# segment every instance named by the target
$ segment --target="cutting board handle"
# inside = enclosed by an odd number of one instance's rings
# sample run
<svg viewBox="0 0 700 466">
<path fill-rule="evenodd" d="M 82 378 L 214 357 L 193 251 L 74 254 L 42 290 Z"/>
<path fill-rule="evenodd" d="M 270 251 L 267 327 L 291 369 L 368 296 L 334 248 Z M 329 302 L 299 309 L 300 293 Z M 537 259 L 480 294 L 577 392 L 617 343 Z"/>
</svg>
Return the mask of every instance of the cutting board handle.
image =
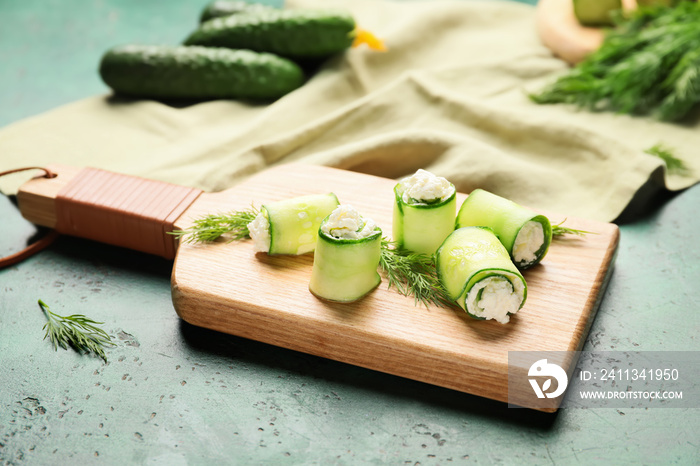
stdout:
<svg viewBox="0 0 700 466">
<path fill-rule="evenodd" d="M 20 211 L 26 219 L 36 224 L 52 228 L 61 233 L 161 256 L 170 259 L 175 258 L 176 238 L 167 233 L 174 229 L 174 223 L 201 194 L 202 190 L 91 168 L 79 168 L 55 165 L 48 167 L 55 176 L 51 178 L 37 177 L 21 186 L 17 195 Z"/>
</svg>

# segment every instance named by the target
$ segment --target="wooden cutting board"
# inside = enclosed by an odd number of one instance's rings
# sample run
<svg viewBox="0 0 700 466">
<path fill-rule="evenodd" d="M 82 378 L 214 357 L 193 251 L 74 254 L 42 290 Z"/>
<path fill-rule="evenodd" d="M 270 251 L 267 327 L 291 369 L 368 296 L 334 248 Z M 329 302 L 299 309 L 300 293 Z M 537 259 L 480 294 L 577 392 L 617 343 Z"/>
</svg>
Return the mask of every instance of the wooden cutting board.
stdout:
<svg viewBox="0 0 700 466">
<path fill-rule="evenodd" d="M 177 315 L 191 324 L 335 360 L 501 401 L 508 401 L 508 351 L 573 351 L 581 349 L 608 279 L 620 234 L 616 225 L 543 212 L 556 224 L 567 217 L 566 226 L 598 233 L 584 237 L 570 237 L 554 241 L 543 263 L 523 273 L 528 285 L 527 303 L 507 324 L 470 319 L 463 310 L 417 307 L 413 300 L 388 289 L 386 282 L 362 300 L 349 304 L 330 303 L 318 299 L 307 290 L 314 256 L 271 256 L 253 253 L 252 241 L 228 242 L 224 240 L 208 244 L 181 244 L 177 250 L 172 276 L 172 298 Z M 282 165 L 258 174 L 231 189 L 218 193 L 202 194 L 176 222 L 178 228 L 187 228 L 196 217 L 246 208 L 305 194 L 335 192 L 341 203 L 354 205 L 363 215 L 373 218 L 387 235 L 391 234 L 394 180 L 319 166 Z M 35 222 L 50 226 L 50 219 L 39 220 L 32 212 L 45 210 L 36 199 L 48 199 L 76 172 L 63 168 L 58 178 L 51 180 L 33 180 L 20 191 L 20 205 L 24 214 Z M 458 193 L 458 206 L 467 197 Z"/>
<path fill-rule="evenodd" d="M 589 54 L 600 47 L 604 38 L 603 30 L 599 28 L 581 26 L 574 13 L 573 0 L 539 0 L 536 9 L 536 25 L 539 36 L 543 44 L 551 50 L 554 54 L 573 65 L 581 61 Z"/>
<path fill-rule="evenodd" d="M 556 55 L 572 65 L 579 63 L 589 54 L 599 48 L 603 41 L 605 35 L 604 28 L 594 27 L 587 27 L 580 24 L 574 13 L 573 0 L 539 0 L 536 9 L 536 25 L 539 36 L 543 44 L 551 50 Z M 636 0 L 622 0 L 623 9 L 628 10 L 636 8 Z"/>
<path fill-rule="evenodd" d="M 254 254 L 251 241 L 199 245 L 183 244 L 178 251 L 172 277 L 173 303 L 178 314 L 189 323 L 271 344 L 497 400 L 507 401 L 508 351 L 557 351 L 580 350 L 592 322 L 611 267 L 619 236 L 616 225 L 568 217 L 567 226 L 599 233 L 581 238 L 568 238 L 554 243 L 542 264 L 524 273 L 528 286 L 527 303 L 507 324 L 470 319 L 462 310 L 416 307 L 413 300 L 387 289 L 386 280 L 369 296 L 353 304 L 328 303 L 315 298 L 308 290 L 313 254 L 297 257 Z M 293 166 L 285 165 L 259 174 L 233 189 L 202 199 L 187 212 L 183 227 L 187 226 L 187 219 L 210 213 L 237 209 L 305 194 L 335 192 L 341 203 L 349 204 L 376 221 L 386 235 L 391 235 L 394 180 L 317 166 Z M 550 214 L 553 223 L 561 222 L 567 215 Z M 458 206 L 467 196 L 459 195 Z"/>
</svg>

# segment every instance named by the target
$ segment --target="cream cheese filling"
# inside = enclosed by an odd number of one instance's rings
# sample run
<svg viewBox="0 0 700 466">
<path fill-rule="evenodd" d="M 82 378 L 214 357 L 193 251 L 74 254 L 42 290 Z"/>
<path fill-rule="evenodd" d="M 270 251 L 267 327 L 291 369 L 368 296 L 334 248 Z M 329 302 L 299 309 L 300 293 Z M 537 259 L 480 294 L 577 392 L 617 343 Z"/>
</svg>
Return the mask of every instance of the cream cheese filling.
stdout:
<svg viewBox="0 0 700 466">
<path fill-rule="evenodd" d="M 271 242 L 269 221 L 266 215 L 261 211 L 255 218 L 254 220 L 247 225 L 251 239 L 254 241 L 254 252 L 269 252 Z"/>
<path fill-rule="evenodd" d="M 514 241 L 512 253 L 515 264 L 528 264 L 535 261 L 537 257 L 536 254 L 541 248 L 545 240 L 544 231 L 541 223 L 534 221 L 528 221 L 523 226 L 518 233 Z"/>
<path fill-rule="evenodd" d="M 423 169 L 418 169 L 415 174 L 401 181 L 401 189 L 403 190 L 402 199 L 406 204 L 427 203 L 439 202 L 444 200 L 451 196 L 455 190 L 454 186 L 447 180 L 443 177 L 439 177 Z"/>
<path fill-rule="evenodd" d="M 515 276 L 514 284 L 504 276 L 491 276 L 480 281 L 471 288 L 466 298 L 466 302 L 467 310 L 475 316 L 489 320 L 493 319 L 502 324 L 508 323 L 510 319 L 509 314 L 516 314 L 524 297 L 525 288 L 521 280 Z"/>
<path fill-rule="evenodd" d="M 322 224 L 321 229 L 327 235 L 340 239 L 360 239 L 365 238 L 373 234 L 376 228 L 376 224 L 371 218 L 363 218 L 351 205 L 345 204 L 337 207 L 329 216 L 327 221 Z"/>
</svg>

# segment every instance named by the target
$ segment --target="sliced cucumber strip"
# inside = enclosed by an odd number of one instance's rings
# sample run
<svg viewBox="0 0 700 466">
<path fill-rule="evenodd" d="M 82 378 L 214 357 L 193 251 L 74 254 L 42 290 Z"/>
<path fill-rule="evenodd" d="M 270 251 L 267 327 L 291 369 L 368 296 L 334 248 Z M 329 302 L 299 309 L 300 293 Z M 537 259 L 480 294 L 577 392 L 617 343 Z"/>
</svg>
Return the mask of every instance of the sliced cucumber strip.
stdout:
<svg viewBox="0 0 700 466">
<path fill-rule="evenodd" d="M 456 191 L 453 185 L 443 178 L 434 175 L 424 170 L 419 170 L 416 174 L 399 182 L 394 188 L 395 200 L 393 212 L 393 224 L 392 233 L 393 239 L 399 247 L 407 249 L 417 253 L 432 255 L 454 229 L 456 209 Z"/>
<path fill-rule="evenodd" d="M 468 226 L 485 226 L 492 229 L 508 252 L 517 267 L 524 270 L 537 264 L 545 257 L 552 239 L 552 230 L 551 225 L 547 217 L 538 214 L 509 200 L 481 189 L 476 189 L 468 197 L 462 205 L 457 216 L 456 229 Z"/>
<path fill-rule="evenodd" d="M 436 253 L 436 265 L 439 280 L 451 298 L 471 316 L 480 319 L 495 320 L 501 323 L 508 323 L 510 315 L 515 314 L 525 303 L 527 291 L 526 281 L 510 259 L 509 254 L 491 229 L 486 227 L 465 227 L 456 230 L 447 238 Z"/>
<path fill-rule="evenodd" d="M 380 228 L 376 226 L 369 231 L 365 229 L 366 224 L 375 225 L 369 219 L 358 226 L 356 232 L 363 232 L 364 237 L 354 238 L 337 238 L 332 232 L 337 232 L 338 228 L 328 228 L 326 224 L 331 220 L 330 216 L 322 222 L 318 235 L 309 289 L 314 295 L 325 300 L 345 303 L 359 300 L 379 285 L 381 278 L 377 271 L 380 259 L 382 232 Z M 342 206 L 337 209 L 345 208 L 349 206 Z"/>
<path fill-rule="evenodd" d="M 338 199 L 334 193 L 302 196 L 273 203 L 265 204 L 261 207 L 261 212 L 255 220 L 249 224 L 249 230 L 258 250 L 272 254 L 285 254 L 296 255 L 303 254 L 313 251 L 316 245 L 319 227 L 323 219 L 329 215 L 339 204 Z"/>
</svg>

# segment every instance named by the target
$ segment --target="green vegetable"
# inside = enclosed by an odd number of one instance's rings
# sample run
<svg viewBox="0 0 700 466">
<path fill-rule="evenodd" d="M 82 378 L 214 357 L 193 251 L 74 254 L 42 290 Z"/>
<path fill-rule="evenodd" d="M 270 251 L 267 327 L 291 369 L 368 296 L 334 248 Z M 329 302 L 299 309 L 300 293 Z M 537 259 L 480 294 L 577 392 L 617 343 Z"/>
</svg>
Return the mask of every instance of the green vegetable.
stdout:
<svg viewBox="0 0 700 466">
<path fill-rule="evenodd" d="M 114 48 L 106 52 L 101 61 L 99 71 L 103 81 L 116 92 L 130 96 L 160 99 L 206 99 L 229 98 L 271 99 L 278 98 L 302 85 L 304 78 L 302 70 L 295 63 L 275 55 L 242 50 L 235 50 L 199 47 L 130 45 Z"/>
<path fill-rule="evenodd" d="M 612 25 L 613 23 L 611 12 L 622 9 L 622 5 L 621 0 L 573 0 L 574 12 L 576 17 L 581 24 L 588 26 L 593 26 Z"/>
<path fill-rule="evenodd" d="M 261 209 L 261 214 L 267 218 L 270 238 L 268 254 L 292 254 L 296 255 L 314 251 L 317 243 L 318 231 L 322 221 L 340 204 L 334 193 L 303 196 L 268 204 L 264 204 Z"/>
<path fill-rule="evenodd" d="M 491 228 L 499 239 L 518 268 L 526 269 L 540 262 L 547 253 L 552 237 L 552 228 L 547 218 L 504 198 L 480 189 L 475 189 L 463 203 L 457 216 L 456 229 L 468 226 L 482 226 Z"/>
<path fill-rule="evenodd" d="M 456 207 L 456 191 L 452 185 L 453 190 L 451 195 L 443 200 L 422 200 L 410 199 L 407 203 L 403 197 L 405 185 L 401 182 L 394 187 L 395 200 L 393 211 L 393 225 L 392 236 L 398 247 L 419 253 L 430 255 L 434 254 L 437 249 L 448 235 L 454 230 Z"/>
<path fill-rule="evenodd" d="M 563 227 L 563 223 L 567 220 L 566 219 L 561 222 L 557 224 L 551 226 L 552 230 L 552 235 L 553 239 L 568 234 L 580 236 L 584 236 L 588 234 L 598 234 L 596 233 L 584 230 L 574 229 L 564 226 Z"/>
<path fill-rule="evenodd" d="M 54 313 L 50 309 L 48 305 L 39 299 L 38 303 L 48 320 L 44 326 L 45 334 L 44 339 L 49 338 L 55 350 L 57 350 L 59 346 L 64 349 L 70 346 L 81 354 L 86 354 L 93 353 L 102 359 L 106 364 L 107 358 L 104 350 L 104 346 L 114 346 L 109 335 L 103 330 L 95 325 L 103 324 L 101 322 L 97 322 L 86 317 L 78 314 L 65 317 Z"/>
<path fill-rule="evenodd" d="M 684 162 L 675 155 L 672 149 L 663 144 L 659 143 L 643 151 L 648 154 L 653 155 L 661 159 L 664 163 L 669 174 L 680 175 L 680 176 L 687 175 L 691 172 L 690 171 Z"/>
<path fill-rule="evenodd" d="M 527 288 L 524 278 L 515 266 L 510 260 L 509 254 L 490 228 L 484 227 L 466 227 L 455 230 L 445 241 L 436 253 L 436 267 L 440 282 L 450 297 L 471 316 L 480 319 L 494 319 L 501 323 L 507 323 L 510 316 L 522 308 L 526 300 Z"/>
<path fill-rule="evenodd" d="M 248 228 L 248 224 L 252 222 L 259 213 L 259 210 L 252 205 L 251 208 L 243 211 L 236 211 L 224 214 L 213 214 L 202 217 L 195 220 L 193 226 L 185 230 L 176 230 L 168 233 L 183 239 L 187 243 L 208 242 L 214 241 L 223 235 L 228 234 L 231 240 L 238 240 L 251 237 Z"/>
<path fill-rule="evenodd" d="M 271 254 L 303 254 L 314 250 L 318 229 L 322 220 L 334 210 L 339 204 L 337 197 L 332 193 L 302 196 L 263 205 L 259 210 L 253 205 L 249 209 L 220 214 L 211 214 L 195 219 L 193 226 L 185 230 L 177 230 L 170 233 L 181 238 L 186 242 L 211 242 L 226 234 L 232 241 L 254 237 L 256 243 L 264 244 L 264 252 Z"/>
<path fill-rule="evenodd" d="M 355 21 L 349 13 L 339 10 L 293 9 L 286 10 L 270 9 L 216 18 L 204 23 L 185 40 L 185 45 L 199 45 L 213 47 L 227 47 L 235 49 L 247 49 L 262 52 L 268 52 L 296 59 L 307 58 L 322 58 L 343 51 L 352 45 L 355 27 Z"/>
<path fill-rule="evenodd" d="M 624 113 L 653 116 L 664 121 L 676 121 L 685 117 L 700 100 L 700 5 L 694 2 L 683 2 L 674 8 L 659 6 L 638 8 L 627 18 L 618 17 L 616 28 L 608 32 L 602 46 L 569 72 L 548 86 L 541 93 L 529 95 L 531 99 L 538 104 L 569 103 L 594 111 L 608 110 Z"/>
<path fill-rule="evenodd" d="M 382 241 L 380 262 L 380 266 L 388 281 L 388 288 L 395 287 L 398 292 L 405 296 L 414 296 L 415 304 L 421 303 L 427 307 L 431 304 L 441 307 L 450 307 L 452 301 L 440 283 L 438 279 L 434 261 L 434 255 L 416 253 L 400 247 L 395 243 L 384 238 Z"/>
<path fill-rule="evenodd" d="M 200 22 L 205 22 L 215 18 L 229 16 L 235 14 L 261 11 L 262 10 L 272 9 L 273 7 L 257 3 L 248 3 L 244 1 L 215 0 L 207 5 L 202 12 L 200 18 Z"/>
<path fill-rule="evenodd" d="M 381 255 L 382 231 L 377 226 L 369 236 L 357 239 L 348 239 L 338 238 L 323 231 L 323 225 L 329 220 L 325 218 L 319 229 L 309 289 L 315 296 L 330 301 L 347 303 L 359 300 L 379 285 L 381 278 L 377 271 Z"/>
</svg>

